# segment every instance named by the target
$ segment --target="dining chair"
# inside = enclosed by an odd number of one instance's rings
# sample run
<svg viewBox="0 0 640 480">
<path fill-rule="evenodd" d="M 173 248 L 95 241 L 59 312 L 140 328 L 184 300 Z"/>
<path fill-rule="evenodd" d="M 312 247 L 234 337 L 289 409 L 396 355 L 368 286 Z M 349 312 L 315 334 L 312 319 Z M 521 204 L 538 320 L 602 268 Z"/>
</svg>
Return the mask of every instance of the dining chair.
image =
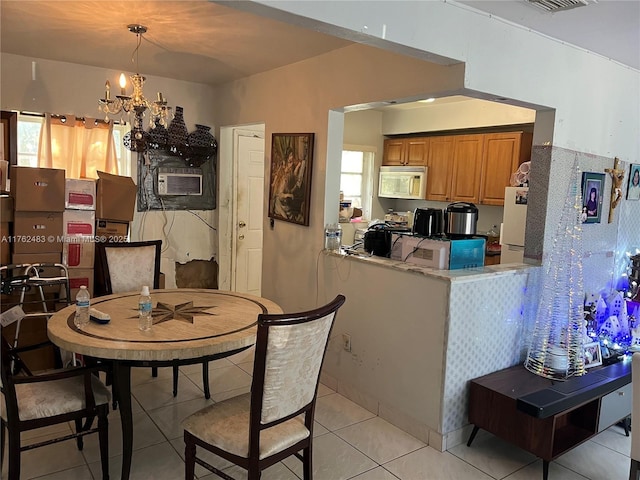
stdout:
<svg viewBox="0 0 640 480">
<path fill-rule="evenodd" d="M 21 452 L 68 440 L 75 439 L 79 450 L 83 450 L 83 436 L 89 434 L 98 433 L 99 439 L 102 473 L 103 480 L 109 480 L 108 435 L 108 420 L 110 392 L 95 374 L 101 369 L 97 367 L 78 367 L 53 371 L 33 376 L 20 357 L 19 350 L 11 347 L 3 336 L 0 341 L 2 363 L 0 371 L 2 381 L 0 401 L 1 437 L 0 457 L 4 460 L 5 437 L 8 437 L 8 480 L 20 480 L 20 460 Z M 72 419 L 75 423 L 75 432 L 42 441 L 22 443 L 21 434 L 28 431 L 53 425 L 69 423 Z M 92 428 L 92 424 L 97 416 L 97 427 Z"/>
<path fill-rule="evenodd" d="M 257 336 L 255 348 L 253 378 L 250 392 L 210 405 L 183 420 L 185 448 L 185 480 L 193 480 L 196 463 L 225 479 L 233 479 L 196 455 L 197 446 L 248 470 L 248 480 L 258 480 L 264 469 L 292 455 L 303 461 L 303 480 L 312 480 L 312 449 L 314 416 L 320 372 L 337 311 L 345 301 L 345 297 L 339 294 L 332 302 L 314 310 L 290 314 L 259 314 L 257 321 Z"/>
<path fill-rule="evenodd" d="M 640 472 L 640 351 L 632 355 L 632 403 L 631 426 L 631 432 L 630 467 L 629 480 L 638 480 Z"/>
<path fill-rule="evenodd" d="M 99 265 L 97 272 L 96 288 L 99 288 L 99 293 L 104 295 L 134 291 L 141 291 L 143 285 L 147 285 L 155 289 L 159 289 L 160 263 L 162 240 L 121 243 L 98 243 L 96 250 L 96 261 Z M 205 398 L 210 399 L 208 362 L 203 361 L 203 383 Z M 179 373 L 179 363 L 172 364 L 173 382 L 173 397 L 177 396 Z M 158 373 L 157 367 L 152 367 L 152 376 L 156 377 Z"/>
</svg>

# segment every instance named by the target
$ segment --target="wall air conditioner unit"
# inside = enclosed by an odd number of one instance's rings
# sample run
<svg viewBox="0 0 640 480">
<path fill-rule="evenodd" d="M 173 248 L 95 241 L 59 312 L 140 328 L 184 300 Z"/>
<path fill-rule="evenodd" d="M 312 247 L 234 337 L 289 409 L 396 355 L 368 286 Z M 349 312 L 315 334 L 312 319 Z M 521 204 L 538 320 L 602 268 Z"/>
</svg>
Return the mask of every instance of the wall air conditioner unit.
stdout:
<svg viewBox="0 0 640 480">
<path fill-rule="evenodd" d="M 587 6 L 590 2 L 586 0 L 526 0 L 526 2 L 547 12 L 554 12 L 566 10 L 582 6 Z M 591 3 L 595 3 L 595 0 L 591 0 Z"/>
<path fill-rule="evenodd" d="M 197 196 L 202 195 L 202 170 L 197 168 L 158 168 L 157 191 L 159 196 L 186 196 L 184 195 Z"/>
</svg>

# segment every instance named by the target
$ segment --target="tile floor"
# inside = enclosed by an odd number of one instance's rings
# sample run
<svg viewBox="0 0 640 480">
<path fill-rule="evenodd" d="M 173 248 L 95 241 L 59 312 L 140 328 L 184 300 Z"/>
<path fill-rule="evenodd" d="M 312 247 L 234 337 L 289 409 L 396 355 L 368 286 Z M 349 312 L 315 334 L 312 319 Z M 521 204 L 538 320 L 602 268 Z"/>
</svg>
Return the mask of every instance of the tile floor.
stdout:
<svg viewBox="0 0 640 480">
<path fill-rule="evenodd" d="M 486 433 L 481 431 L 471 447 L 461 444 L 442 454 L 326 387 L 321 386 L 317 405 L 314 450 L 314 480 L 542 480 L 542 464 L 537 458 Z M 210 364 L 211 401 L 205 400 L 201 388 L 201 367 L 197 365 L 181 369 L 178 397 L 174 398 L 171 393 L 171 369 L 161 369 L 158 378 L 151 378 L 150 369 L 134 369 L 132 376 L 132 389 L 134 397 L 134 446 L 131 480 L 176 480 L 184 478 L 183 445 L 180 421 L 192 412 L 211 403 L 249 390 L 252 364 L 249 356 L 245 353 Z M 551 463 L 549 480 L 623 480 L 628 477 L 630 440 L 619 427 L 612 427 Z M 97 480 L 101 479 L 97 437 L 93 435 L 86 438 L 84 451 L 80 452 L 75 448 L 75 442 L 65 442 L 22 453 L 22 479 L 57 480 Z M 118 480 L 121 464 L 120 429 L 118 411 L 110 413 L 110 465 L 111 479 Z M 299 480 L 302 476 L 299 459 L 292 457 L 266 470 L 262 480 Z M 243 471 L 213 456 L 207 456 L 208 461 L 240 480 L 247 478 Z M 218 478 L 196 465 L 197 479 L 214 480 Z M 31 435 L 44 438 L 53 432 L 44 430 Z M 6 462 L 3 463 L 2 478 L 6 477 Z"/>
</svg>

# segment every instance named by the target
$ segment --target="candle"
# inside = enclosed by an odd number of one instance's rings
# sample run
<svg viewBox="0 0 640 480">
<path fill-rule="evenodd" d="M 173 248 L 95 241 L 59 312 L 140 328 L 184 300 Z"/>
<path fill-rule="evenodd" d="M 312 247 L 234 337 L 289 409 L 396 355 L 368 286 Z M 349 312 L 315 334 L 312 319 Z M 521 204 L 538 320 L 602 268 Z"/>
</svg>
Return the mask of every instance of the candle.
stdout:
<svg viewBox="0 0 640 480">
<path fill-rule="evenodd" d="M 105 99 L 108 100 L 110 99 L 110 82 L 107 80 L 105 84 Z"/>
<path fill-rule="evenodd" d="M 157 95 L 157 100 L 159 103 L 163 103 L 164 101 L 163 96 L 161 92 L 158 92 Z"/>
<path fill-rule="evenodd" d="M 126 95 L 125 86 L 126 88 L 126 78 L 124 74 L 125 73 L 121 73 L 119 80 L 119 84 L 121 88 L 121 95 L 124 96 Z"/>
</svg>

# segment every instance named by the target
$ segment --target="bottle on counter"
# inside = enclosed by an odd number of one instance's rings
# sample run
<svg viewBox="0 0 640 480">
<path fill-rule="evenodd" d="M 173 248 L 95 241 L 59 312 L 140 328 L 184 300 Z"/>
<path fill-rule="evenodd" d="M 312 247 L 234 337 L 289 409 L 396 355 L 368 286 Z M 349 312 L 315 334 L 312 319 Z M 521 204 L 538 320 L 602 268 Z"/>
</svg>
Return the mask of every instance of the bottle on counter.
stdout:
<svg viewBox="0 0 640 480">
<path fill-rule="evenodd" d="M 341 227 L 338 222 L 338 224 L 327 224 L 325 227 L 325 249 L 329 251 L 339 252 L 341 246 L 342 232 Z"/>
<path fill-rule="evenodd" d="M 90 296 L 89 292 L 86 286 L 82 285 L 76 296 L 76 310 L 74 320 L 74 324 L 77 328 L 81 329 L 85 327 L 89 322 Z"/>
<path fill-rule="evenodd" d="M 148 286 L 143 286 L 141 292 L 139 300 L 139 329 L 142 331 L 149 331 L 152 326 L 152 303 Z"/>
</svg>

